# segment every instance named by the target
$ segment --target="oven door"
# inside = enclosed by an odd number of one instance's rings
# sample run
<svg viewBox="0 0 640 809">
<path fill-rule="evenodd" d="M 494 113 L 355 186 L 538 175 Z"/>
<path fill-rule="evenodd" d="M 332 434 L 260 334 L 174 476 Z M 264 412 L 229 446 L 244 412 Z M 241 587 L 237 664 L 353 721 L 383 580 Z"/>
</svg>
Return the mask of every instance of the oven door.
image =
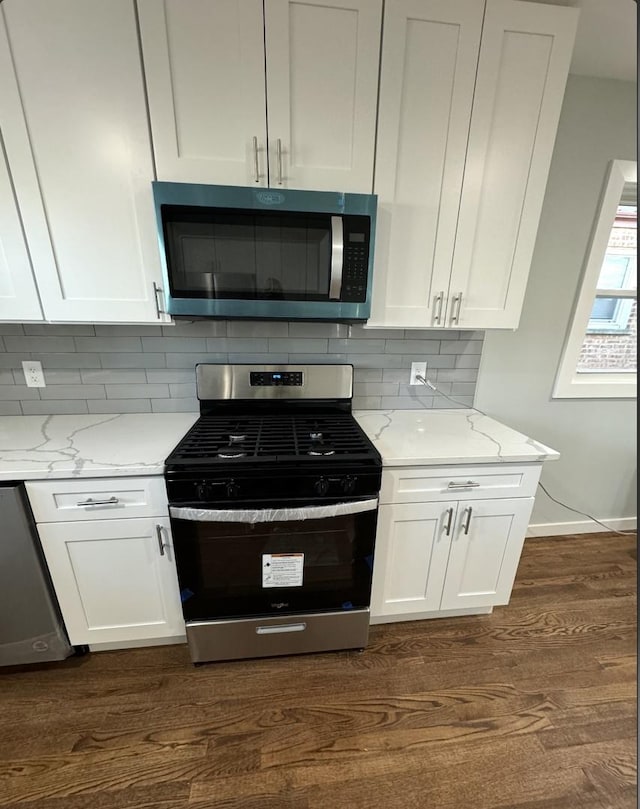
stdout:
<svg viewBox="0 0 640 809">
<path fill-rule="evenodd" d="M 187 622 L 216 619 L 329 611 L 333 612 L 369 608 L 378 499 L 370 499 L 337 504 L 296 508 L 249 508 L 228 510 L 170 507 L 171 521 L 184 616 Z"/>
</svg>

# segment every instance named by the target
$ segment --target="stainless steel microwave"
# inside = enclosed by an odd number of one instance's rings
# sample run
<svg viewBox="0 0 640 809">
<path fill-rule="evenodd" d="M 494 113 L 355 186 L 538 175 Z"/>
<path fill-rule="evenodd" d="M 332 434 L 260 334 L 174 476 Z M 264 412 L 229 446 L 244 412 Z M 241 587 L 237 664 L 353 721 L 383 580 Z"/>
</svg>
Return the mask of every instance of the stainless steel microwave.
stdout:
<svg viewBox="0 0 640 809">
<path fill-rule="evenodd" d="M 163 269 L 166 311 L 173 316 L 194 317 L 296 319 L 343 321 L 367 320 L 370 313 L 374 240 L 377 202 L 376 195 L 154 182 L 153 188 Z"/>
</svg>

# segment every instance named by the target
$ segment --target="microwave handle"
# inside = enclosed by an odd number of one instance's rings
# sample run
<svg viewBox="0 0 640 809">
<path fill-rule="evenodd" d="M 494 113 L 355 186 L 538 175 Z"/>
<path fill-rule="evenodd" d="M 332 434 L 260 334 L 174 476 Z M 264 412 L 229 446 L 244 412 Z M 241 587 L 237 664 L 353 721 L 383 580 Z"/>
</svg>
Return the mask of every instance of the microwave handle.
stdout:
<svg viewBox="0 0 640 809">
<path fill-rule="evenodd" d="M 343 221 L 341 216 L 331 216 L 331 258 L 329 294 L 329 300 L 340 300 L 342 289 L 343 263 L 344 255 L 344 240 Z"/>
</svg>

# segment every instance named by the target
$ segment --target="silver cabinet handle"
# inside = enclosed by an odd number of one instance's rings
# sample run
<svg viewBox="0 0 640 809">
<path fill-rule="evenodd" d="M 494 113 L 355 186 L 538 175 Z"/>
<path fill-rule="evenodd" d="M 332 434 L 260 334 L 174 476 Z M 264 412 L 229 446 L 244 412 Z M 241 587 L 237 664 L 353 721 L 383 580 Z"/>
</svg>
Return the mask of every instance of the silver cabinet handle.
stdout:
<svg viewBox="0 0 640 809">
<path fill-rule="evenodd" d="M 344 253 L 344 244 L 343 221 L 341 216 L 331 216 L 331 258 L 330 273 L 329 300 L 340 300 L 341 295 Z"/>
<path fill-rule="evenodd" d="M 158 319 L 161 319 L 161 315 L 166 314 L 164 310 L 160 308 L 159 296 L 163 294 L 163 289 L 154 282 L 153 283 L 154 298 L 155 300 L 156 312 Z"/>
<path fill-rule="evenodd" d="M 463 531 L 465 535 L 468 535 L 472 516 L 472 507 L 466 507 L 465 511 L 467 515 L 465 523 L 463 527 Z"/>
<path fill-rule="evenodd" d="M 253 146 L 254 168 L 254 179 L 255 183 L 259 183 L 260 179 L 259 169 L 258 150 L 258 140 L 255 135 L 253 138 Z"/>
<path fill-rule="evenodd" d="M 481 483 L 468 480 L 470 481 L 463 482 L 449 481 L 447 488 L 450 489 L 458 489 L 475 488 L 480 487 Z"/>
<path fill-rule="evenodd" d="M 437 309 L 434 314 L 433 320 L 436 325 L 441 325 L 443 304 L 445 294 L 443 290 L 434 298 L 434 309 L 437 304 Z"/>
<path fill-rule="evenodd" d="M 280 186 L 283 184 L 282 163 L 282 147 L 281 140 L 282 139 L 278 138 L 276 144 L 277 166 L 277 182 Z"/>
<path fill-rule="evenodd" d="M 89 499 L 83 501 L 79 501 L 76 505 L 78 507 L 105 506 L 103 505 L 115 505 L 119 503 L 119 498 L 113 496 L 108 499 L 96 500 L 92 498 L 87 498 Z"/>
<path fill-rule="evenodd" d="M 156 524 L 156 533 L 160 555 L 163 556 L 165 555 L 165 548 L 169 546 L 164 543 L 163 536 L 163 528 L 160 524 Z"/>
<path fill-rule="evenodd" d="M 283 633 L 304 631 L 308 625 L 305 622 L 284 625 L 258 626 L 255 631 L 258 635 Z"/>
<path fill-rule="evenodd" d="M 460 316 L 463 293 L 461 291 L 458 295 L 454 296 L 452 301 L 451 324 L 458 324 Z"/>
<path fill-rule="evenodd" d="M 447 517 L 447 521 L 444 529 L 447 536 L 451 536 L 451 532 L 454 510 L 455 509 L 451 507 L 446 510 Z"/>
</svg>

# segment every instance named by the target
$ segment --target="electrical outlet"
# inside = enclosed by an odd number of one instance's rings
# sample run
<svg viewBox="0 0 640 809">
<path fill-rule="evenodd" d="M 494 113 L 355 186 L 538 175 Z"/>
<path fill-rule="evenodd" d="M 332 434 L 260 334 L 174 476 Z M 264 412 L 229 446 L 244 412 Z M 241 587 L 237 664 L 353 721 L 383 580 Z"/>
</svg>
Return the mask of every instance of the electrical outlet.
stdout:
<svg viewBox="0 0 640 809">
<path fill-rule="evenodd" d="M 416 377 L 420 376 L 426 379 L 427 367 L 427 362 L 412 362 L 411 367 L 410 378 L 409 385 L 423 385 L 426 384 Z"/>
<path fill-rule="evenodd" d="M 23 361 L 22 364 L 24 375 L 27 387 L 45 387 L 46 385 L 41 363 L 38 361 Z"/>
</svg>

